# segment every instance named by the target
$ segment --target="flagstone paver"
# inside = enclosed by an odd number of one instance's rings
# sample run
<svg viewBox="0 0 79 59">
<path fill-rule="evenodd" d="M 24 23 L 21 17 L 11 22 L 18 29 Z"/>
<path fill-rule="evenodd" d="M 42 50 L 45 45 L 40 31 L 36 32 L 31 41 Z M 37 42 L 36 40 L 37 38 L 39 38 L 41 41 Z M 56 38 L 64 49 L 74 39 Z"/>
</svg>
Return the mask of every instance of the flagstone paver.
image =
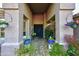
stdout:
<svg viewBox="0 0 79 59">
<path fill-rule="evenodd" d="M 32 40 L 32 44 L 35 46 L 36 50 L 36 52 L 32 55 L 35 56 L 48 56 L 48 50 L 47 43 L 46 39 L 40 38 L 34 38 L 36 39 Z"/>
</svg>

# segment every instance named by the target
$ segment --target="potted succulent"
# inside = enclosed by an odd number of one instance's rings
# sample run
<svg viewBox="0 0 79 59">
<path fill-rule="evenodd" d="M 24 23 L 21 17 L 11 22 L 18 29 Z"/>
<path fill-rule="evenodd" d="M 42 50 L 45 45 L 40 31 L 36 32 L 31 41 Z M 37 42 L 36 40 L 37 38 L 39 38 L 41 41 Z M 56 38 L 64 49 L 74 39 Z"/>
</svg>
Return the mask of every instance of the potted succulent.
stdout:
<svg viewBox="0 0 79 59">
<path fill-rule="evenodd" d="M 7 21 L 4 19 L 0 19 L 0 28 L 5 28 L 9 25 Z"/>
</svg>

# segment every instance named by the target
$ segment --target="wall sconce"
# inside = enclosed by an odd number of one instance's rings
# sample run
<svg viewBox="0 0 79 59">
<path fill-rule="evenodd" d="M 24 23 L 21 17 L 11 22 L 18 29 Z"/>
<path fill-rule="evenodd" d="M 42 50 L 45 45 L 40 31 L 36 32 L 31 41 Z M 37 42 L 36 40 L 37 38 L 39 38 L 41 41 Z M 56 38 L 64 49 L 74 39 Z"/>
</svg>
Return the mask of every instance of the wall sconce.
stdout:
<svg viewBox="0 0 79 59">
<path fill-rule="evenodd" d="M 73 14 L 73 19 L 76 24 L 79 24 L 79 13 L 78 13 L 74 15 Z"/>
<path fill-rule="evenodd" d="M 4 28 L 8 27 L 9 24 L 8 23 L 5 19 L 0 19 L 0 28 Z"/>
<path fill-rule="evenodd" d="M 66 19 L 67 24 L 66 22 L 65 26 L 68 26 L 74 29 L 78 28 L 79 20 L 78 21 L 74 21 L 73 18 L 73 16 L 72 15 L 68 15 Z M 72 17 L 72 19 L 68 19 L 68 17 Z"/>
<path fill-rule="evenodd" d="M 68 23 L 64 25 L 69 26 L 74 29 L 75 29 L 79 26 L 74 22 L 68 22 Z"/>
<path fill-rule="evenodd" d="M 8 15 L 8 18 L 9 16 L 11 21 L 10 22 L 12 21 L 12 17 L 11 14 L 8 13 L 3 10 L 5 9 L 0 9 L 0 28 L 4 28 L 8 27 L 9 23 L 5 18 L 6 15 Z"/>
</svg>

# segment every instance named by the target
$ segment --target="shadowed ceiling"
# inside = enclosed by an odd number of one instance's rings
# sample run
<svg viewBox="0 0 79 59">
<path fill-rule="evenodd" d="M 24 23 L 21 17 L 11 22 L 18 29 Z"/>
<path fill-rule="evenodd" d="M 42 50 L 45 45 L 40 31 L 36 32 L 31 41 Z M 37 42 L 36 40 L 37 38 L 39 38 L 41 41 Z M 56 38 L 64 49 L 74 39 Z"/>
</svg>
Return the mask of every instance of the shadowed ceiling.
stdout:
<svg viewBox="0 0 79 59">
<path fill-rule="evenodd" d="M 36 14 L 37 13 L 42 13 L 46 11 L 47 11 L 47 10 L 50 5 L 50 3 L 28 3 L 29 6 L 32 12 L 32 13 Z"/>
</svg>

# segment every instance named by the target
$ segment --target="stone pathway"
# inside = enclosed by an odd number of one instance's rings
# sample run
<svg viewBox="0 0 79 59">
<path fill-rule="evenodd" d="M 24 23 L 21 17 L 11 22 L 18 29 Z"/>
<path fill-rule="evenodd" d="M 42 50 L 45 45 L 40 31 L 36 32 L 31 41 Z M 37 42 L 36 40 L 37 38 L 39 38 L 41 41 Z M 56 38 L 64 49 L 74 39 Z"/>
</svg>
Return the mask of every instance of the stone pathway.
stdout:
<svg viewBox="0 0 79 59">
<path fill-rule="evenodd" d="M 32 55 L 35 56 L 48 56 L 48 53 L 47 42 L 45 39 L 39 38 L 34 38 L 36 39 L 32 40 L 32 44 L 35 46 L 36 50 L 36 52 Z"/>
</svg>

